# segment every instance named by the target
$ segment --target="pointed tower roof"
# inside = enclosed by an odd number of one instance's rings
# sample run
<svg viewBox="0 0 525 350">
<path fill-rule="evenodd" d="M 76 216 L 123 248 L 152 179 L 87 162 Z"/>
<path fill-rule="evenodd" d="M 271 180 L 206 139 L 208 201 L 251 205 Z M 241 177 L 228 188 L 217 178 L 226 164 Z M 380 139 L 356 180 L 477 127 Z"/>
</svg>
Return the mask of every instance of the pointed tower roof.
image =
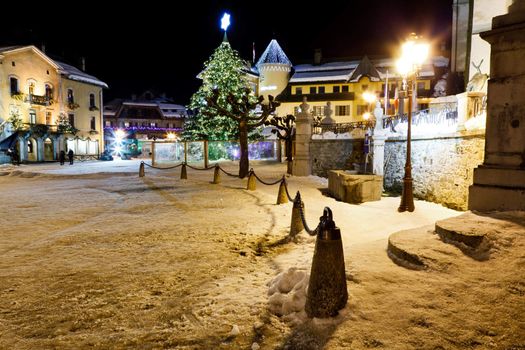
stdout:
<svg viewBox="0 0 525 350">
<path fill-rule="evenodd" d="M 371 81 L 381 81 L 380 74 L 376 68 L 372 63 L 367 56 L 364 56 L 354 71 L 351 75 L 349 79 L 350 82 L 357 82 L 360 78 L 364 76 L 368 76 Z"/>
<path fill-rule="evenodd" d="M 276 40 L 272 39 L 270 43 L 265 50 L 261 56 L 256 64 L 257 69 L 260 65 L 265 64 L 281 64 L 288 65 L 292 66 L 292 64 Z"/>
</svg>

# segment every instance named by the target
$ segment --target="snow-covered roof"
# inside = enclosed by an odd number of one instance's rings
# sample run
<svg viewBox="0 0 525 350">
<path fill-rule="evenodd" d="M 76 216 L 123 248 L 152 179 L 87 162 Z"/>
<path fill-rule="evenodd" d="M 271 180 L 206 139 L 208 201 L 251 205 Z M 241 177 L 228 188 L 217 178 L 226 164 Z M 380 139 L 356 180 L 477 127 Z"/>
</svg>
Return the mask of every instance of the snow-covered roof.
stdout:
<svg viewBox="0 0 525 350">
<path fill-rule="evenodd" d="M 62 73 L 69 79 L 73 80 L 87 83 L 103 87 L 108 88 L 108 85 L 104 82 L 95 77 L 84 72 L 73 66 L 59 61 L 55 61 L 62 69 Z"/>
<path fill-rule="evenodd" d="M 335 81 L 347 81 L 349 77 L 353 70 L 349 69 L 344 70 L 336 70 L 314 71 L 306 71 L 298 72 L 296 71 L 290 80 L 290 83 L 307 82 L 312 82 Z"/>
<path fill-rule="evenodd" d="M 67 78 L 73 80 L 103 87 L 108 88 L 108 85 L 104 82 L 93 76 L 86 73 L 71 65 L 53 59 L 48 56 L 43 52 L 34 46 L 30 45 L 28 46 L 9 46 L 0 48 L 0 54 L 14 53 L 23 51 L 27 50 L 31 50 L 51 65 Z"/>
<path fill-rule="evenodd" d="M 320 65 L 304 64 L 294 66 L 295 72 L 291 78 L 289 83 L 299 83 L 320 82 L 335 81 L 356 82 L 364 76 L 368 76 L 371 81 L 380 81 L 385 79 L 388 73 L 388 78 L 400 78 L 395 65 L 395 60 L 390 58 L 384 59 L 370 60 L 366 56 L 361 60 L 344 61 L 325 63 Z M 441 56 L 437 56 L 428 59 L 418 72 L 420 77 L 434 77 L 434 66 L 443 67 L 448 66 L 448 59 Z"/>
<path fill-rule="evenodd" d="M 265 50 L 257 62 L 255 67 L 259 67 L 262 64 L 279 64 L 292 65 L 291 61 L 288 58 L 276 40 L 272 39 L 270 43 Z"/>
</svg>

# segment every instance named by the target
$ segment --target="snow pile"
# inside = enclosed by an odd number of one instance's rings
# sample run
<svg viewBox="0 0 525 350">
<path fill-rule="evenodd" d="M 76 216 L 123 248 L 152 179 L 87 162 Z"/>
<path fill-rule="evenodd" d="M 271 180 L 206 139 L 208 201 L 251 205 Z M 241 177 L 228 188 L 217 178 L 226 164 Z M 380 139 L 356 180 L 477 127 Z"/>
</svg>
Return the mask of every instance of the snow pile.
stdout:
<svg viewBox="0 0 525 350">
<path fill-rule="evenodd" d="M 470 131 L 477 130 L 482 130 L 486 129 L 486 111 L 483 111 L 482 113 L 476 116 L 469 119 L 465 122 L 465 126 L 466 130 Z"/>
<path fill-rule="evenodd" d="M 288 270 L 277 275 L 269 284 L 268 297 L 269 295 L 269 308 L 272 313 L 278 316 L 283 316 L 283 320 L 295 324 L 303 323 L 307 318 L 305 310 L 306 296 L 309 280 L 309 276 L 304 269 L 290 268 Z"/>
</svg>

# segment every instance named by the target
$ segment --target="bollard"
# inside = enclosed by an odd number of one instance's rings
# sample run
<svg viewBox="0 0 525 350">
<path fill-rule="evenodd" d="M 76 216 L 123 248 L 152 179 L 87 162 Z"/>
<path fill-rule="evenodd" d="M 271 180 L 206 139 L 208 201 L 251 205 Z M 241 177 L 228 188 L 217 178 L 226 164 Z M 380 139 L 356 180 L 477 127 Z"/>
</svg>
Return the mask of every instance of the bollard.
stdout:
<svg viewBox="0 0 525 350">
<path fill-rule="evenodd" d="M 247 184 L 247 190 L 254 191 L 256 190 L 256 180 L 253 169 L 250 169 Z"/>
<path fill-rule="evenodd" d="M 144 162 L 142 162 L 140 163 L 139 172 L 139 177 L 144 177 L 145 175 L 145 169 Z"/>
<path fill-rule="evenodd" d="M 288 203 L 288 198 L 286 192 L 286 181 L 284 175 L 280 183 L 278 193 L 277 200 L 276 204 L 278 205 Z"/>
<path fill-rule="evenodd" d="M 221 183 L 220 172 L 220 168 L 219 164 L 216 164 L 214 169 L 214 173 L 213 184 L 219 184 Z"/>
<path fill-rule="evenodd" d="M 181 169 L 181 174 L 180 179 L 187 179 L 187 174 L 186 163 L 183 163 Z"/>
<path fill-rule="evenodd" d="M 301 218 L 301 210 L 304 210 L 304 204 L 301 199 L 299 191 L 297 193 L 294 199 L 292 211 L 291 223 L 290 228 L 290 236 L 293 238 L 305 229 Z"/>
<path fill-rule="evenodd" d="M 348 297 L 345 272 L 344 257 L 340 229 L 336 227 L 332 217 L 332 211 L 326 206 L 317 229 L 317 236 L 310 277 L 305 308 L 308 317 L 326 318 L 336 316 L 339 310 L 343 308 L 346 304 Z"/>
</svg>

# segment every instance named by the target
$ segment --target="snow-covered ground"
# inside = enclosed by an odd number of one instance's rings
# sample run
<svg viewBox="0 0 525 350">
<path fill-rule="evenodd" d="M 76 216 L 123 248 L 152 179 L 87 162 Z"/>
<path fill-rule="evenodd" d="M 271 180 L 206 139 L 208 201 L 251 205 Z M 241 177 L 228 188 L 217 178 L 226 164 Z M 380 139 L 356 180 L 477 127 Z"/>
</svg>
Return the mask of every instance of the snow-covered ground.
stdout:
<svg viewBox="0 0 525 350">
<path fill-rule="evenodd" d="M 212 185 L 213 171 L 188 170 L 188 180 L 180 180 L 180 169 L 157 170 L 146 167 L 146 177 L 138 178 L 139 161 L 118 161 L 111 162 L 85 162 L 72 165 L 43 164 L 0 167 L 0 337 L 0 349 L 161 348 L 188 349 L 368 349 L 525 349 L 525 260 L 522 249 L 513 253 L 511 244 L 508 252 L 517 256 L 513 263 L 498 264 L 498 256 L 483 262 L 461 257 L 444 270 L 412 271 L 394 264 L 386 255 L 387 239 L 392 232 L 428 225 L 460 213 L 432 203 L 417 201 L 414 213 L 398 213 L 399 198 L 385 197 L 380 201 L 354 205 L 338 202 L 326 195 L 327 180 L 319 177 L 288 177 L 290 193 L 301 190 L 310 227 L 315 227 L 325 205 L 330 207 L 343 236 L 349 297 L 347 306 L 336 319 L 287 322 L 269 307 L 268 290 L 275 287 L 276 276 L 293 268 L 288 275 L 304 276 L 309 273 L 315 239 L 302 233 L 297 243 L 287 241 L 292 204 L 275 205 L 278 185 L 264 186 L 258 182 L 256 191 L 245 191 L 246 181 L 222 175 L 222 184 Z M 252 166 L 260 177 L 272 181 L 285 172 L 285 164 L 254 162 Z M 237 172 L 237 163 L 227 161 L 221 165 L 231 172 Z"/>
</svg>

